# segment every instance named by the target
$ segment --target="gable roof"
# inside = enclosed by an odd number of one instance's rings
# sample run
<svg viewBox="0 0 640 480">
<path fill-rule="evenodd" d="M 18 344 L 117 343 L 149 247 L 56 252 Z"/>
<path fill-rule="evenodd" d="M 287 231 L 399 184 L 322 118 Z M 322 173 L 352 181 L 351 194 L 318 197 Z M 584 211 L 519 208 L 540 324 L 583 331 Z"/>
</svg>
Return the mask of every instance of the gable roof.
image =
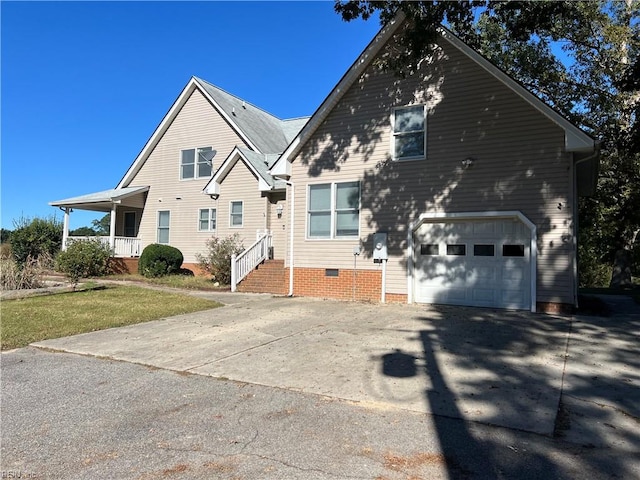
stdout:
<svg viewBox="0 0 640 480">
<path fill-rule="evenodd" d="M 112 204 L 121 202 L 123 200 L 134 195 L 145 192 L 149 190 L 149 186 L 143 186 L 141 187 L 135 187 L 117 188 L 75 197 L 49 202 L 49 205 L 61 207 L 72 207 L 82 205 L 82 209 L 103 211 L 111 208 Z"/>
<path fill-rule="evenodd" d="M 290 162 L 298 153 L 354 83 L 364 72 L 375 58 L 404 22 L 404 14 L 400 13 L 397 17 L 382 28 L 344 75 L 304 126 L 298 135 L 291 142 L 271 170 L 272 175 L 280 177 L 286 177 L 290 175 Z M 596 148 L 595 140 L 529 91 L 523 86 L 470 47 L 443 26 L 439 28 L 440 37 L 459 50 L 482 68 L 509 88 L 516 94 L 564 130 L 565 134 L 565 147 L 567 151 L 582 152 L 593 152 Z"/>
<path fill-rule="evenodd" d="M 269 191 L 275 189 L 285 188 L 285 182 L 276 179 L 270 174 L 269 169 L 275 162 L 279 158 L 279 154 L 261 154 L 242 147 L 235 147 L 217 170 L 212 178 L 203 189 L 203 193 L 210 195 L 220 193 L 220 186 L 224 179 L 239 161 L 243 162 L 256 177 L 258 181 L 258 189 L 261 191 Z"/>
<path fill-rule="evenodd" d="M 200 91 L 213 107 L 228 123 L 235 132 L 244 140 L 251 150 L 262 153 L 281 153 L 289 143 L 291 137 L 296 135 L 301 125 L 302 119 L 281 120 L 265 111 L 197 77 L 192 77 L 184 88 L 118 184 L 117 188 L 127 187 L 142 167 L 153 149 L 162 137 L 195 90 Z"/>
</svg>

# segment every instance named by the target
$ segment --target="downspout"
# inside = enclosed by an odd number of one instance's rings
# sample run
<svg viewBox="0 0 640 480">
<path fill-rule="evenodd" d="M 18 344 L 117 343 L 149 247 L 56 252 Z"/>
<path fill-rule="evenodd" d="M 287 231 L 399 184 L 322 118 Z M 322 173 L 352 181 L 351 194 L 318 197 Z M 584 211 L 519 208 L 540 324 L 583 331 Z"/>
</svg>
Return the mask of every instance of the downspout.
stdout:
<svg viewBox="0 0 640 480">
<path fill-rule="evenodd" d="M 287 295 L 289 297 L 293 297 L 294 285 L 294 248 L 293 244 L 294 240 L 294 231 L 295 209 L 295 188 L 293 183 L 288 180 L 284 180 L 285 184 L 291 187 L 290 217 L 290 228 L 289 251 L 289 291 Z"/>
</svg>

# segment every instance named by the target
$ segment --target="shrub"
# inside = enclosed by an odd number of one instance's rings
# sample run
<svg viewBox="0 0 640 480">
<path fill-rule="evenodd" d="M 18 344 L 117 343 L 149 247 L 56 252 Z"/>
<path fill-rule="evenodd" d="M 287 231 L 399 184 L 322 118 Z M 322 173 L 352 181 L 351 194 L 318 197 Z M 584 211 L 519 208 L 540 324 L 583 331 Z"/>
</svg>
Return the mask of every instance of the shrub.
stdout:
<svg viewBox="0 0 640 480">
<path fill-rule="evenodd" d="M 611 279 L 612 271 L 612 266 L 606 263 L 595 253 L 595 249 L 587 245 L 579 245 L 578 250 L 578 267 L 579 287 L 583 288 L 592 287 L 608 287 Z"/>
<path fill-rule="evenodd" d="M 110 247 L 102 242 L 98 239 L 87 239 L 85 240 L 76 240 L 70 243 L 66 251 L 60 252 L 56 258 L 56 269 L 66 275 L 74 285 L 83 277 L 102 276 L 108 273 L 109 258 L 113 255 Z"/>
<path fill-rule="evenodd" d="M 14 258 L 0 258 L 0 288 L 3 290 L 13 290 L 38 288 L 44 285 L 42 277 L 50 261 L 46 255 L 42 255 L 37 259 L 28 257 L 22 266 L 18 265 Z"/>
<path fill-rule="evenodd" d="M 215 280 L 222 284 L 227 285 L 231 283 L 231 257 L 240 253 L 245 249 L 238 233 L 222 239 L 215 237 L 206 242 L 207 252 L 205 255 L 197 254 L 196 257 L 201 268 L 211 274 Z"/>
<path fill-rule="evenodd" d="M 39 218 L 29 219 L 24 217 L 15 222 L 15 229 L 11 235 L 11 247 L 15 259 L 20 267 L 26 263 L 28 258 L 35 259 L 45 254 L 53 258 L 62 246 L 63 226 L 62 222 L 54 216 L 46 218 Z"/>
<path fill-rule="evenodd" d="M 168 245 L 156 244 L 149 244 L 143 251 L 139 259 L 138 266 L 138 270 L 140 274 L 146 277 L 157 277 L 179 272 L 184 259 L 182 253 L 176 248 Z"/>
</svg>

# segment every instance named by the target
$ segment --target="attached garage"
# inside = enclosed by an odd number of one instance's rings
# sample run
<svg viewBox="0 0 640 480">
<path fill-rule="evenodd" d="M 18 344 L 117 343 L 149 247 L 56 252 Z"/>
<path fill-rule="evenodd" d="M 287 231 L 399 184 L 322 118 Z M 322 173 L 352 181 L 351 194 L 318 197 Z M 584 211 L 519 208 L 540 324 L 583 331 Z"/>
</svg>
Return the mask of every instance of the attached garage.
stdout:
<svg viewBox="0 0 640 480">
<path fill-rule="evenodd" d="M 413 291 L 413 302 L 426 303 L 535 310 L 535 226 L 519 212 L 494 212 L 444 215 L 423 215 L 412 228 L 412 253 L 413 267 L 410 271 L 410 287 Z"/>
</svg>

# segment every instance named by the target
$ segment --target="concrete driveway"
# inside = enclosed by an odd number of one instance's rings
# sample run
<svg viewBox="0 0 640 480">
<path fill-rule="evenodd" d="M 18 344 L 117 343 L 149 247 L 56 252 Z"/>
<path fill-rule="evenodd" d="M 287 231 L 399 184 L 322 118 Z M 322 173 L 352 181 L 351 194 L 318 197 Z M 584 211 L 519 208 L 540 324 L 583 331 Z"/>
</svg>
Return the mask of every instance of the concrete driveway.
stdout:
<svg viewBox="0 0 640 480">
<path fill-rule="evenodd" d="M 571 334 L 576 334 L 575 322 L 569 317 L 473 308 L 414 305 L 381 305 L 327 301 L 304 298 L 279 298 L 263 295 L 207 294 L 227 304 L 222 308 L 164 319 L 147 323 L 35 343 L 38 348 L 109 358 L 166 369 L 339 398 L 378 408 L 400 408 L 553 436 L 560 403 Z M 587 394 L 578 372 L 571 376 L 573 388 Z M 628 373 L 629 387 L 638 387 L 637 367 Z M 637 433 L 626 439 L 637 441 Z"/>
</svg>

